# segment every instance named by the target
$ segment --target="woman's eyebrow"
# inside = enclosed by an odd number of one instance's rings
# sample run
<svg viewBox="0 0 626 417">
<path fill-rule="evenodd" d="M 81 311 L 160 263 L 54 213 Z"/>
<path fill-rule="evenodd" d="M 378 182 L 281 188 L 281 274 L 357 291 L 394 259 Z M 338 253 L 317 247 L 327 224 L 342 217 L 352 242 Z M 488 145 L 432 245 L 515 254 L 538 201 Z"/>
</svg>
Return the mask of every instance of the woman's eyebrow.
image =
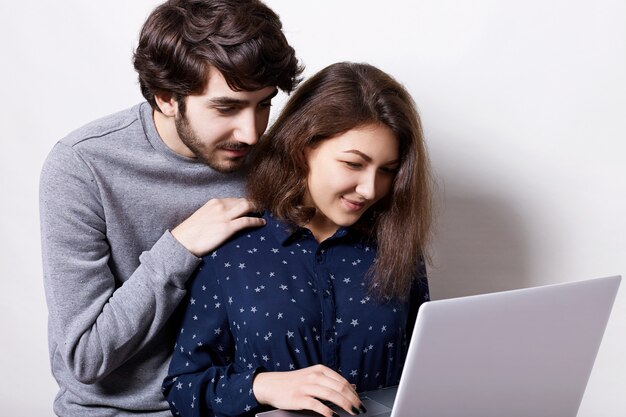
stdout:
<svg viewBox="0 0 626 417">
<path fill-rule="evenodd" d="M 368 162 L 371 162 L 372 160 L 373 159 L 369 156 L 358 150 L 354 149 L 352 149 L 344 151 L 344 153 L 351 153 L 355 154 L 359 156 L 363 159 Z"/>
<path fill-rule="evenodd" d="M 367 162 L 372 162 L 372 158 L 366 154 L 356 149 L 352 149 L 344 151 L 344 153 L 352 153 L 357 155 L 363 159 Z M 395 165 L 399 163 L 400 163 L 400 159 L 397 159 L 384 163 L 383 165 Z"/>
</svg>

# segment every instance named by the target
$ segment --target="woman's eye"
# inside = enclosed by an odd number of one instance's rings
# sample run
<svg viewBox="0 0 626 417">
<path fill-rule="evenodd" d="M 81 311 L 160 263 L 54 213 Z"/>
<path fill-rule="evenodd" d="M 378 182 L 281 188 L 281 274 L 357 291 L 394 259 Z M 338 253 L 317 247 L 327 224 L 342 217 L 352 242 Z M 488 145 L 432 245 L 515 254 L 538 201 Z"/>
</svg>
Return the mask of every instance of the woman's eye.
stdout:
<svg viewBox="0 0 626 417">
<path fill-rule="evenodd" d="M 362 167 L 362 164 L 354 162 L 346 161 L 344 161 L 344 164 L 351 168 L 358 168 Z"/>
<path fill-rule="evenodd" d="M 398 168 L 385 167 L 381 168 L 383 172 L 394 175 L 398 173 L 399 168 Z"/>
</svg>

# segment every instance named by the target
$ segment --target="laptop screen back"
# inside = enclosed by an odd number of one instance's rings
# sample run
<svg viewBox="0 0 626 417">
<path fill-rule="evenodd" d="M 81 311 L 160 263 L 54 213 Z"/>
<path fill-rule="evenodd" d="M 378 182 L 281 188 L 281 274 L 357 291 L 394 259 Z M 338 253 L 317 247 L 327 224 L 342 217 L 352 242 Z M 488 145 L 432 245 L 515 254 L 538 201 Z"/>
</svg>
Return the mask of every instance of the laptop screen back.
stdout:
<svg viewBox="0 0 626 417">
<path fill-rule="evenodd" d="M 554 417 L 571 417 L 576 416 L 605 328 L 620 281 L 620 276 L 599 279 L 429 302 L 421 306 L 391 417 L 413 416 L 428 417 L 526 417 L 531 416 Z"/>
</svg>

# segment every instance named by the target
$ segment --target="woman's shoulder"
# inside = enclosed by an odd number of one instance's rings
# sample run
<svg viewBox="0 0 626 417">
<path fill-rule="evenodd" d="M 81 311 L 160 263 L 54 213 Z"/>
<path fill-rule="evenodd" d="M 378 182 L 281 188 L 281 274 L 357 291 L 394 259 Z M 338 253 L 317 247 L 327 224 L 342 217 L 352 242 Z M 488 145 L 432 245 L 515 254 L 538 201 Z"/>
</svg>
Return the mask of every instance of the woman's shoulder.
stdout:
<svg viewBox="0 0 626 417">
<path fill-rule="evenodd" d="M 261 213 L 250 213 L 249 216 L 260 217 L 264 218 L 266 222 L 265 226 L 244 229 L 237 232 L 219 247 L 215 250 L 210 252 L 202 258 L 205 262 L 214 259 L 218 256 L 231 255 L 241 256 L 247 254 L 252 255 L 257 253 L 263 249 L 276 246 L 281 240 L 286 232 L 287 227 L 284 223 L 267 213 L 263 212 Z"/>
</svg>

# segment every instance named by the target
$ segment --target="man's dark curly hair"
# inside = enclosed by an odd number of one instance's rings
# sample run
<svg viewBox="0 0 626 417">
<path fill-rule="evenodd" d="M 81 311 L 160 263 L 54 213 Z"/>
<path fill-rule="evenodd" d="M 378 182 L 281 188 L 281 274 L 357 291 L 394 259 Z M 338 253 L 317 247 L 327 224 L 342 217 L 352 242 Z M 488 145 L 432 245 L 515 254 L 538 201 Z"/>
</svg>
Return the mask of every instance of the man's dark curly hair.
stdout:
<svg viewBox="0 0 626 417">
<path fill-rule="evenodd" d="M 290 92 L 298 85 L 303 68 L 296 58 L 294 49 L 289 45 L 282 31 L 282 25 L 278 16 L 268 7 L 259 0 L 170 0 L 159 6 L 150 14 L 141 31 L 138 46 L 134 54 L 134 67 L 138 73 L 142 94 L 154 109 L 158 110 L 154 96 L 161 93 L 171 94 L 178 101 L 189 95 L 202 93 L 206 87 L 209 67 L 213 66 L 221 72 L 230 88 L 236 91 L 254 91 L 270 86 L 276 86 L 283 91 Z"/>
</svg>

